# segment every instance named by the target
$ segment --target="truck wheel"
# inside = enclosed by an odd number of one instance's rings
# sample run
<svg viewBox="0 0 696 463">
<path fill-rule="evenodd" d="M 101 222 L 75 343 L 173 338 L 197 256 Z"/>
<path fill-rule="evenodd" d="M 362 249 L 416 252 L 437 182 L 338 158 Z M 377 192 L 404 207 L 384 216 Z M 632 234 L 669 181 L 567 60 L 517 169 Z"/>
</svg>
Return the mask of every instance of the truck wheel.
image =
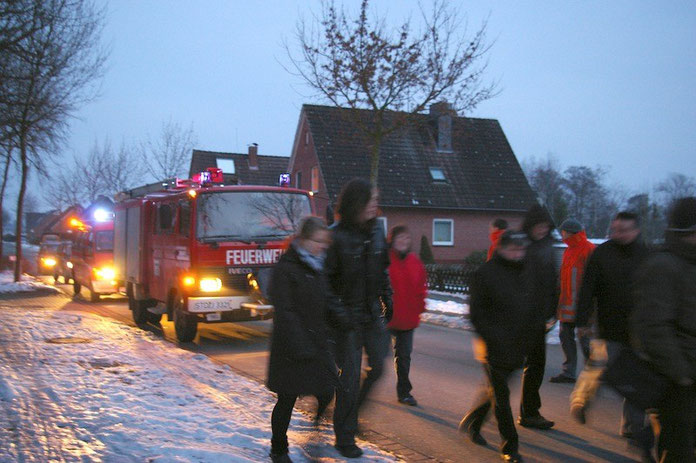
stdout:
<svg viewBox="0 0 696 463">
<path fill-rule="evenodd" d="M 147 323 L 148 319 L 148 313 L 147 308 L 150 302 L 149 300 L 137 300 L 131 295 L 129 295 L 128 300 L 129 309 L 131 310 L 134 322 L 138 325 L 143 325 Z"/>
<path fill-rule="evenodd" d="M 100 297 L 99 293 L 97 293 L 92 289 L 90 289 L 90 301 L 93 302 L 98 302 L 100 301 Z"/>
<path fill-rule="evenodd" d="M 54 279 L 54 284 L 58 284 L 59 280 L 59 276 L 58 273 L 54 273 L 53 277 Z"/>
<path fill-rule="evenodd" d="M 76 296 L 80 294 L 81 292 L 81 286 L 73 277 L 73 287 L 74 295 Z"/>
<path fill-rule="evenodd" d="M 184 298 L 177 294 L 174 296 L 173 311 L 174 325 L 177 338 L 181 342 L 191 342 L 195 338 L 197 330 L 197 319 L 195 315 L 191 315 L 183 311 L 183 299 Z"/>
</svg>

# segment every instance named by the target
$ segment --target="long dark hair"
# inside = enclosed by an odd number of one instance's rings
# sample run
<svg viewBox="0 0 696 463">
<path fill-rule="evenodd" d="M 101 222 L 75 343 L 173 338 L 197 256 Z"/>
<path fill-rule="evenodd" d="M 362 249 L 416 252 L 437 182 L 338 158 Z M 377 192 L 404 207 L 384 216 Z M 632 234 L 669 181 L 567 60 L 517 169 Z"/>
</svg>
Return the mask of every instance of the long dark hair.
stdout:
<svg viewBox="0 0 696 463">
<path fill-rule="evenodd" d="M 372 196 L 374 186 L 367 180 L 362 178 L 354 178 L 344 185 L 338 197 L 338 203 L 336 211 L 337 218 L 344 224 L 350 227 L 359 228 L 369 224 L 364 224 L 360 223 L 360 215 L 365 209 Z"/>
</svg>

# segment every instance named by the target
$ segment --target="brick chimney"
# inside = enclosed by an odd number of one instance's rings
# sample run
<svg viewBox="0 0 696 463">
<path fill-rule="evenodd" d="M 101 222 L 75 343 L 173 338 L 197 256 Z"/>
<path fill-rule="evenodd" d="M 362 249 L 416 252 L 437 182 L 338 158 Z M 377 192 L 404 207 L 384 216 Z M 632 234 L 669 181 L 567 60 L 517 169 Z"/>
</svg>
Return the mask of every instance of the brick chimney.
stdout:
<svg viewBox="0 0 696 463">
<path fill-rule="evenodd" d="M 253 143 L 248 146 L 248 164 L 250 170 L 258 170 L 258 143 Z"/>
<path fill-rule="evenodd" d="M 432 104 L 429 109 L 430 115 L 436 122 L 437 134 L 437 150 L 444 152 L 452 152 L 452 119 L 457 116 L 456 111 L 454 111 L 449 103 L 445 101 L 442 101 L 437 103 Z"/>
</svg>

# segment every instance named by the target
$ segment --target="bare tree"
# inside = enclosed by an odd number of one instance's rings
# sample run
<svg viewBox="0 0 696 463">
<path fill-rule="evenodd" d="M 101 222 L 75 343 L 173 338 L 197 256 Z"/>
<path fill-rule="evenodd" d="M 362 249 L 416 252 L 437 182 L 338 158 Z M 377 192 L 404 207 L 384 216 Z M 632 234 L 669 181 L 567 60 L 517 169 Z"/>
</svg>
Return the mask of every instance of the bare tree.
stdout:
<svg viewBox="0 0 696 463">
<path fill-rule="evenodd" d="M 549 211 L 552 217 L 556 223 L 560 223 L 567 215 L 567 195 L 564 189 L 564 181 L 558 159 L 550 154 L 548 154 L 545 160 L 536 161 L 536 159 L 531 159 L 524 164 L 524 170 L 531 187 L 536 193 L 539 200 Z"/>
<path fill-rule="evenodd" d="M 141 183 L 141 179 L 145 171 L 135 149 L 131 147 L 122 141 L 117 151 L 112 151 L 109 143 L 108 145 L 109 149 L 105 151 L 105 156 L 103 178 L 105 188 L 105 192 L 112 196 L 117 193 L 133 187 Z"/>
<path fill-rule="evenodd" d="M 187 166 L 190 162 L 192 149 L 197 141 L 192 125 L 186 130 L 178 123 L 171 120 L 163 123 L 158 137 L 149 137 L 140 144 L 140 156 L 146 171 L 156 181 L 185 175 Z"/>
<path fill-rule="evenodd" d="M 388 30 L 385 17 L 370 19 L 369 0 L 363 0 L 357 18 L 351 18 L 331 0 L 323 3 L 321 15 L 309 25 L 301 19 L 296 26 L 296 37 L 299 53 L 295 54 L 285 45 L 293 73 L 298 76 L 320 97 L 339 107 L 372 110 L 372 120 L 367 122 L 355 111 L 351 112 L 354 121 L 369 141 L 371 148 L 370 170 L 372 183 L 377 183 L 380 149 L 384 138 L 410 121 L 411 115 L 421 112 L 432 103 L 445 100 L 451 103 L 456 111 L 468 111 L 496 94 L 495 84 L 483 85 L 482 79 L 486 64 L 483 60 L 490 48 L 486 41 L 486 22 L 469 38 L 459 19 L 459 12 L 449 7 L 445 0 L 434 0 L 429 14 L 421 7 L 421 14 L 424 25 L 421 31 L 414 31 L 409 19 L 394 30 Z"/>
<path fill-rule="evenodd" d="M 107 53 L 98 45 L 104 20 L 104 11 L 96 8 L 91 0 L 18 0 L 10 4 L 23 6 L 10 12 L 15 16 L 7 23 L 32 25 L 28 32 L 13 43 L 8 53 L 2 53 L 3 75 L 0 85 L 0 94 L 4 96 L 0 103 L 0 114 L 4 114 L 3 121 L 3 133 L 17 150 L 21 179 L 17 205 L 16 235 L 21 237 L 23 206 L 28 172 L 31 166 L 40 173 L 44 172 L 45 158 L 48 153 L 57 152 L 67 130 L 69 119 L 81 105 L 93 99 L 97 93 L 97 88 L 93 85 L 103 72 Z M 21 247 L 18 246 L 14 277 L 18 282 L 21 272 Z"/>
<path fill-rule="evenodd" d="M 683 197 L 696 195 L 696 181 L 693 177 L 689 177 L 683 174 L 677 173 L 671 173 L 666 179 L 658 184 L 657 188 L 657 192 L 661 194 L 663 198 L 663 205 L 667 207 L 676 199 Z"/>
</svg>

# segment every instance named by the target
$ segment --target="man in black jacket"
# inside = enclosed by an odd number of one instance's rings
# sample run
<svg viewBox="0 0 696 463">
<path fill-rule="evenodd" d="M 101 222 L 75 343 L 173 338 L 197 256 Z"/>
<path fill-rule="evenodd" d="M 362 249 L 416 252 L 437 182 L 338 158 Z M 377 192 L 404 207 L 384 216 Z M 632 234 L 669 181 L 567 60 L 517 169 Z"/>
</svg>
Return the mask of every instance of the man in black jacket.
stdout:
<svg viewBox="0 0 696 463">
<path fill-rule="evenodd" d="M 523 365 L 530 335 L 536 324 L 535 315 L 530 302 L 530 273 L 525 271 L 524 255 L 527 242 L 525 233 L 508 230 L 501 237 L 492 258 L 478 269 L 471 280 L 470 320 L 485 346 L 485 358 L 481 358 L 488 381 L 488 387 L 482 392 L 472 408 L 462 420 L 459 429 L 478 445 L 488 444 L 479 432 L 493 403 L 501 439 L 501 456 L 504 461 L 520 462 L 518 437 L 510 405 L 508 380 L 512 373 Z"/>
<path fill-rule="evenodd" d="M 598 337 L 606 341 L 609 364 L 617 356 L 622 349 L 629 348 L 629 320 L 634 307 L 634 300 L 632 292 L 635 271 L 648 256 L 649 251 L 640 238 L 640 225 L 638 216 L 630 212 L 619 212 L 610 224 L 610 240 L 598 246 L 588 260 L 578 298 L 576 320 L 579 335 L 587 336 L 591 335 L 591 326 L 596 305 L 596 322 L 598 330 Z M 620 432 L 622 436 L 632 438 L 643 447 L 649 446 L 652 441 L 650 428 L 646 422 L 644 412 L 624 401 Z"/>
<path fill-rule="evenodd" d="M 659 409 L 661 427 L 659 449 L 660 462 L 694 462 L 694 426 L 696 422 L 696 339 L 696 197 L 681 198 L 673 205 L 665 238 L 665 250 L 649 257 L 637 273 L 635 289 L 635 309 L 632 315 L 631 332 L 635 346 L 639 352 L 646 356 L 656 370 L 666 376 L 670 383 L 666 392 L 666 399 Z"/>
<path fill-rule="evenodd" d="M 522 228 L 530 240 L 526 255 L 526 263 L 531 273 L 531 302 L 534 312 L 534 322 L 530 330 L 530 345 L 524 367 L 522 382 L 522 396 L 518 423 L 523 426 L 545 430 L 554 426 L 554 422 L 546 419 L 540 414 L 541 402 L 539 390 L 543 381 L 546 359 L 546 338 L 547 324 L 555 320 L 555 316 L 559 294 L 559 270 L 554 259 L 552 235 L 553 221 L 545 207 L 534 204 L 526 214 Z"/>
<path fill-rule="evenodd" d="M 357 458 L 363 453 L 355 443 L 358 421 L 358 411 L 376 380 L 381 376 L 389 346 L 389 339 L 384 322 L 392 317 L 391 288 L 387 271 L 389 264 L 388 250 L 382 226 L 376 222 L 377 210 L 377 190 L 367 180 L 353 179 L 344 186 L 339 197 L 337 211 L 340 220 L 332 228 L 334 241 L 327 252 L 326 270 L 330 286 L 330 303 L 334 312 L 344 313 L 349 322 L 337 333 L 336 346 L 336 361 L 340 371 L 334 414 L 335 447 L 344 457 Z M 363 348 L 367 356 L 368 369 L 366 377 L 361 386 L 360 382 Z"/>
</svg>

